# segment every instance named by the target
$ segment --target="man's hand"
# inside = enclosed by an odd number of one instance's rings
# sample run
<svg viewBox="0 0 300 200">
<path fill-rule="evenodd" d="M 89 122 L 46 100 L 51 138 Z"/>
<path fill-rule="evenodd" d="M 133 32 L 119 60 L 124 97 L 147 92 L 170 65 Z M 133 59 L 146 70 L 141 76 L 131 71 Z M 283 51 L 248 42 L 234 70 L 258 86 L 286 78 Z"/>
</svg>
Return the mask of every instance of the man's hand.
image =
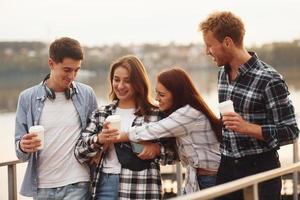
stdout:
<svg viewBox="0 0 300 200">
<path fill-rule="evenodd" d="M 248 127 L 249 124 L 237 113 L 233 112 L 228 112 L 230 113 L 225 113 L 222 115 L 222 119 L 223 123 L 227 129 L 229 129 L 236 132 L 243 133 L 247 133 Z"/>
<path fill-rule="evenodd" d="M 222 116 L 222 120 L 225 127 L 226 128 L 231 130 L 242 134 L 246 134 L 250 136 L 254 137 L 261 140 L 264 140 L 262 133 L 262 129 L 260 125 L 250 123 L 244 120 L 239 114 L 234 112 L 229 112 L 231 113 L 224 113 Z"/>
<path fill-rule="evenodd" d="M 139 143 L 142 144 L 144 146 L 143 151 L 139 154 L 138 155 L 139 158 L 145 160 L 149 159 L 153 159 L 160 155 L 160 145 L 156 143 L 148 142 L 144 142 L 146 141 Z"/>
<path fill-rule="evenodd" d="M 41 140 L 37 138 L 37 134 L 35 133 L 27 133 L 29 134 L 25 134 L 22 138 L 20 142 L 20 147 L 23 152 L 28 153 L 32 153 L 37 151 L 39 146 L 41 146 Z"/>
</svg>

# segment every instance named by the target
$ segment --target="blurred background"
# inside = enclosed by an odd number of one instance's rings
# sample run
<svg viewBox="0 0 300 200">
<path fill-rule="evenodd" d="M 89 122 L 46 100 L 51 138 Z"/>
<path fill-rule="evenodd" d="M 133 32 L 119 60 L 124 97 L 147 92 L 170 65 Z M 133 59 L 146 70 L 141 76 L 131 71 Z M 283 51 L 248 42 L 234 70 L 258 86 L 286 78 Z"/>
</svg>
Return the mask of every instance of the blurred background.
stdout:
<svg viewBox="0 0 300 200">
<path fill-rule="evenodd" d="M 271 65 L 283 75 L 288 85 L 295 108 L 298 121 L 300 114 L 300 68 L 300 37 L 299 14 L 300 2 L 296 0 L 275 1 L 269 0 L 261 1 L 257 0 L 245 1 L 225 0 L 221 1 L 215 0 L 208 1 L 198 0 L 179 1 L 173 0 L 154 0 L 148 1 L 142 0 L 28 0 L 0 0 L 0 122 L 1 126 L 0 137 L 0 163 L 16 159 L 14 151 L 14 123 L 15 113 L 19 92 L 40 82 L 49 71 L 47 64 L 49 44 L 58 37 L 67 36 L 78 40 L 84 47 L 85 58 L 77 79 L 92 86 L 97 94 L 99 105 L 103 105 L 108 101 L 107 97 L 108 91 L 107 79 L 109 66 L 118 57 L 128 54 L 137 55 L 144 63 L 154 88 L 156 74 L 163 69 L 172 66 L 180 66 L 186 69 L 192 77 L 200 92 L 217 115 L 217 75 L 218 69 L 204 53 L 204 47 L 201 33 L 197 31 L 199 22 L 204 19 L 210 12 L 218 10 L 230 10 L 242 18 L 246 27 L 245 43 L 248 50 L 256 51 L 261 59 Z M 176 184 L 174 170 L 174 165 L 163 169 L 164 185 L 166 192 L 175 192 Z M 0 167 L 0 199 L 7 199 L 7 171 L 5 167 Z M 291 147 L 286 146 L 281 149 L 281 159 L 283 164 L 292 162 Z M 18 187 L 21 182 L 26 164 L 17 165 L 18 173 Z M 286 186 L 283 192 L 289 192 Z"/>
</svg>

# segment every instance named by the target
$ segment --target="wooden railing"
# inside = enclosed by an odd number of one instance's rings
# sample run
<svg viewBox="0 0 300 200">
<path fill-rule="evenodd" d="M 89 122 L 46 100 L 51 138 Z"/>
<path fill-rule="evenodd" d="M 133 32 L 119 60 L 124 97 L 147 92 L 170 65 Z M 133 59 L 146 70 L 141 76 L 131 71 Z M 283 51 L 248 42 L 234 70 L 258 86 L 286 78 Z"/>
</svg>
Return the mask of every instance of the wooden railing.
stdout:
<svg viewBox="0 0 300 200">
<path fill-rule="evenodd" d="M 292 173 L 293 175 L 293 200 L 298 200 L 298 173 L 300 170 L 300 165 L 298 153 L 298 140 L 296 140 L 293 145 L 293 157 L 294 163 L 287 166 L 272 170 L 250 176 L 243 178 L 227 183 L 210 188 L 190 194 L 177 197 L 172 200 L 209 200 L 239 190 L 244 190 L 244 200 L 258 200 L 258 184 L 267 180 L 273 179 L 273 178 Z M 17 200 L 17 178 L 16 165 L 23 162 L 18 160 L 12 161 L 0 163 L 0 167 L 4 167 L 7 166 L 8 172 L 8 194 L 9 200 Z M 181 195 L 180 190 L 182 179 L 181 173 L 181 169 L 179 164 L 177 164 L 176 169 L 177 182 L 178 190 L 178 195 Z"/>
<path fill-rule="evenodd" d="M 238 190 L 243 190 L 244 198 L 246 200 L 259 200 L 258 193 L 258 184 L 265 181 L 284 175 L 292 173 L 293 175 L 293 200 L 298 200 L 298 173 L 300 170 L 299 154 L 298 143 L 298 139 L 296 139 L 293 144 L 293 160 L 294 164 L 291 164 L 287 166 L 271 170 L 250 176 L 243 178 L 227 183 L 210 188 L 190 194 L 171 199 L 174 200 L 210 200 Z"/>
<path fill-rule="evenodd" d="M 23 162 L 19 160 L 16 160 L 12 161 L 0 163 L 0 167 L 3 167 L 7 166 L 8 172 L 8 196 L 9 200 L 17 200 L 17 177 L 16 166 L 18 163 L 22 163 Z"/>
<path fill-rule="evenodd" d="M 227 183 L 210 188 L 190 194 L 175 198 L 172 200 L 209 200 L 239 190 L 243 190 L 244 194 L 244 200 L 258 200 L 258 183 L 268 180 L 287 174 L 297 172 L 300 170 L 300 162 L 297 163 L 291 164 L 287 166 L 272 170 L 257 174 L 243 178 Z"/>
</svg>

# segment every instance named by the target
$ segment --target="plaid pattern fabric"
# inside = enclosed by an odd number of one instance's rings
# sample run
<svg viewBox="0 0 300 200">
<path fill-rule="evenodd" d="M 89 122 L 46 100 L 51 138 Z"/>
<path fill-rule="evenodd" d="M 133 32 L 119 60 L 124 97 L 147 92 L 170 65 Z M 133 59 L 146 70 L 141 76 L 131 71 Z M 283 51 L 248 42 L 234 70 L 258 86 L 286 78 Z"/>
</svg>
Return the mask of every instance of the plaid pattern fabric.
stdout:
<svg viewBox="0 0 300 200">
<path fill-rule="evenodd" d="M 112 104 L 101 107 L 93 112 L 90 118 L 90 121 L 86 129 L 82 132 L 75 149 L 75 154 L 79 162 L 89 164 L 95 157 L 98 158 L 97 166 L 92 166 L 92 195 L 94 199 L 96 192 L 98 182 L 99 182 L 103 160 L 105 153 L 102 146 L 93 142 L 94 138 L 102 130 L 103 124 L 107 116 L 114 114 L 117 106 L 118 101 L 114 101 Z M 158 159 L 151 163 L 151 168 L 140 171 L 131 171 L 131 170 L 122 168 L 120 176 L 120 184 L 119 197 L 122 199 L 161 199 L 162 197 L 160 170 Z M 171 163 L 178 159 L 176 156 L 176 152 L 164 145 L 163 140 L 161 143 L 162 147 L 161 154 L 161 160 L 167 164 Z M 158 110 L 154 110 L 149 116 L 136 117 L 133 123 L 134 126 L 138 126 L 145 123 L 159 120 L 159 114 Z M 95 154 L 103 154 L 103 156 L 97 155 Z"/>
<path fill-rule="evenodd" d="M 157 122 L 146 124 L 142 126 L 131 127 L 129 131 L 129 136 L 130 140 L 138 142 L 138 141 L 158 139 L 161 138 L 176 137 L 178 152 L 182 163 L 194 169 L 198 168 L 213 169 L 217 170 L 220 162 L 219 143 L 206 116 L 201 112 L 188 105 L 187 105 L 175 111 L 167 117 Z M 187 178 L 186 191 L 192 192 L 198 190 L 198 184 L 195 178 L 197 173 L 187 173 L 191 176 Z M 190 181 L 195 180 L 193 183 Z"/>
<path fill-rule="evenodd" d="M 121 169 L 119 197 L 120 200 L 139 199 L 139 200 L 146 199 L 162 199 L 162 193 L 160 173 L 160 169 L 158 164 L 153 162 L 152 162 L 150 168 L 145 170 L 139 171 L 134 171 L 124 168 Z"/>
<path fill-rule="evenodd" d="M 279 149 L 280 145 L 290 141 L 297 137 L 299 133 L 295 117 L 293 104 L 288 97 L 289 94 L 287 86 L 281 76 L 276 70 L 259 59 L 255 53 L 249 52 L 252 56 L 250 60 L 244 64 L 239 69 L 238 74 L 235 80 L 230 82 L 228 73 L 229 71 L 229 66 L 222 67 L 219 72 L 218 83 L 219 103 L 231 99 L 233 102 L 235 111 L 243 117 L 243 119 L 251 123 L 261 125 L 262 129 L 262 133 L 265 141 L 259 140 L 255 138 L 223 128 L 223 141 L 221 144 L 221 153 L 226 156 L 239 158 L 247 155 L 251 155 L 269 151 L 272 149 Z"/>
</svg>

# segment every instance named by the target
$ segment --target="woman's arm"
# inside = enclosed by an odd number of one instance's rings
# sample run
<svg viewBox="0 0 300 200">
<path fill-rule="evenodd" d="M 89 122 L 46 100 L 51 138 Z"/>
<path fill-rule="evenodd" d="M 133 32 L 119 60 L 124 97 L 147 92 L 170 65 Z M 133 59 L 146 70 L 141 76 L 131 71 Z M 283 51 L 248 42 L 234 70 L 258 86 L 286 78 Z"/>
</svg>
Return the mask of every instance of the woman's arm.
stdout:
<svg viewBox="0 0 300 200">
<path fill-rule="evenodd" d="M 128 133 L 128 137 L 130 141 L 138 142 L 141 141 L 158 139 L 162 138 L 175 137 L 179 137 L 188 134 L 190 127 L 192 127 L 196 120 L 205 120 L 203 114 L 197 110 L 188 105 L 175 111 L 167 117 L 157 122 L 153 122 L 142 126 L 137 126 L 131 127 Z M 126 139 L 125 136 L 121 136 L 121 138 Z"/>
<path fill-rule="evenodd" d="M 108 124 L 104 122 L 107 115 L 103 110 L 97 109 L 91 114 L 88 125 L 85 130 L 81 132 L 81 135 L 76 144 L 75 149 L 75 155 L 79 162 L 83 163 L 84 162 L 89 162 L 91 158 L 95 156 L 99 151 L 103 150 L 103 146 L 108 142 L 107 138 L 115 135 L 117 130 L 113 129 L 108 129 L 107 125 Z"/>
</svg>

